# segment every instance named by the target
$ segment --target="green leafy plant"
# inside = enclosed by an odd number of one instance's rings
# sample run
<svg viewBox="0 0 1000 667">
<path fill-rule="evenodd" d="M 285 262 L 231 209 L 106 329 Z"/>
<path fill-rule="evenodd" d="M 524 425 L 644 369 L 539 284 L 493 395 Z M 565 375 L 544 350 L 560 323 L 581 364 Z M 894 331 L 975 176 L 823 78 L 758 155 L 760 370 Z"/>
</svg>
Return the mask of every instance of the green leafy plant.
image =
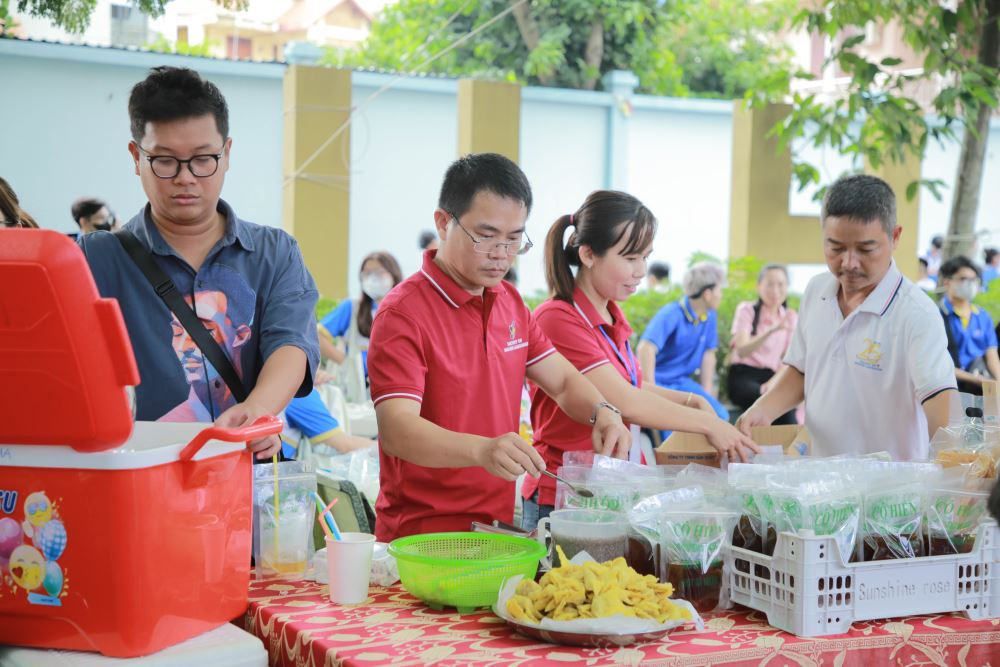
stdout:
<svg viewBox="0 0 1000 667">
<path fill-rule="evenodd" d="M 524 3 L 511 0 L 401 0 L 382 11 L 360 49 L 328 48 L 326 64 L 517 81 L 524 84 L 586 89 L 599 88 L 601 75 L 613 70 L 631 70 L 638 76 L 641 91 L 660 95 L 721 97 L 729 99 L 743 95 L 746 90 L 786 90 L 791 50 L 774 34 L 795 10 L 795 0 L 771 0 L 765 3 L 725 0 L 533 0 Z"/>
<path fill-rule="evenodd" d="M 315 309 L 316 317 L 317 321 L 321 320 L 334 310 L 338 304 L 338 300 L 320 296 Z"/>
<path fill-rule="evenodd" d="M 790 148 L 795 139 L 804 138 L 816 147 L 829 146 L 852 159 L 854 170 L 900 164 L 911 157 L 923 157 L 930 142 L 961 141 L 962 149 L 957 168 L 951 216 L 943 256 L 971 255 L 990 122 L 1000 95 L 1000 0 L 960 0 L 954 3 L 937 0 L 817 0 L 803 5 L 788 27 L 825 38 L 833 46 L 823 67 L 837 67 L 847 80 L 840 92 L 794 92 L 790 114 L 773 129 L 782 150 Z M 870 31 L 899 32 L 907 52 L 887 56 L 865 45 Z M 746 97 L 753 103 L 788 102 L 788 91 L 772 86 L 756 90 L 753 85 Z M 820 171 L 792 155 L 798 163 L 793 171 L 801 189 L 812 183 L 819 185 Z M 905 190 L 911 200 L 922 186 L 937 198 L 944 184 L 941 180 L 916 178 Z M 815 77 L 806 72 L 794 76 L 806 82 Z"/>
<path fill-rule="evenodd" d="M 89 25 L 93 12 L 97 5 L 97 0 L 14 0 L 18 13 L 27 13 L 32 16 L 51 20 L 54 24 L 72 33 L 83 33 Z M 162 15 L 165 7 L 170 0 L 132 0 L 131 4 L 144 14 L 154 17 Z M 216 4 L 234 11 L 245 9 L 249 4 L 249 0 L 217 0 Z M 6 0 L 5 5 L 9 4 L 11 0 Z"/>
<path fill-rule="evenodd" d="M 184 41 L 179 41 L 175 44 L 171 43 L 164 35 L 157 33 L 156 39 L 144 45 L 145 49 L 156 52 L 191 56 L 210 57 L 212 48 L 217 45 L 214 41 L 208 40 L 198 44 L 191 45 Z"/>
</svg>

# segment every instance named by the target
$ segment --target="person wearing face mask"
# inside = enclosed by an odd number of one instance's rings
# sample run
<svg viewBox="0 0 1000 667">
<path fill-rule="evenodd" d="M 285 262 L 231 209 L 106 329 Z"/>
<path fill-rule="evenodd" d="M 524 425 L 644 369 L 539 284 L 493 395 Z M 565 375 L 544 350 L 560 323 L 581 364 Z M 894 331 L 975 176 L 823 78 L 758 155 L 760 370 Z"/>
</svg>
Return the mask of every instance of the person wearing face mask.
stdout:
<svg viewBox="0 0 1000 667">
<path fill-rule="evenodd" d="M 379 304 L 394 286 L 402 281 L 402 272 L 396 259 L 388 252 L 373 252 L 362 260 L 360 275 L 361 295 L 357 300 L 346 299 L 321 321 L 319 326 L 321 355 L 337 365 L 332 369 L 336 382 L 345 390 L 345 398 L 350 402 L 367 402 L 368 348 L 372 323 Z M 335 344 L 337 337 L 343 340 L 342 349 Z"/>
<path fill-rule="evenodd" d="M 946 291 L 939 305 L 943 317 L 948 338 L 948 348 L 954 362 L 959 391 L 982 396 L 982 381 L 1000 377 L 1000 358 L 997 351 L 998 342 L 991 317 L 987 312 L 972 303 L 979 290 L 981 276 L 979 268 L 967 257 L 957 255 L 940 265 L 939 280 Z"/>
<path fill-rule="evenodd" d="M 727 394 L 734 404 L 745 410 L 766 391 L 769 383 L 781 366 L 783 357 L 789 348 L 793 331 L 797 322 L 797 313 L 787 307 L 786 299 L 788 292 L 788 272 L 785 266 L 777 264 L 767 264 L 760 272 L 757 283 L 758 298 L 755 302 L 747 301 L 738 305 L 734 314 L 732 328 L 730 366 L 727 378 Z M 774 424 L 796 424 L 795 411 L 791 410 L 775 420 Z"/>
<path fill-rule="evenodd" d="M 629 457 L 635 462 L 642 462 L 638 436 L 640 427 L 681 430 L 705 435 L 712 445 L 735 461 L 745 460 L 757 449 L 750 439 L 716 416 L 708 400 L 690 392 L 663 388 L 645 378 L 629 343 L 632 329 L 618 304 L 636 292 L 644 280 L 658 222 L 651 211 L 634 196 L 619 191 L 594 191 L 573 214 L 560 217 L 551 227 L 545 244 L 546 278 L 552 297 L 538 306 L 534 313 L 540 328 L 560 353 L 614 405 L 620 405 L 624 421 L 631 425 L 632 436 Z M 536 388 L 532 390 L 531 418 L 535 428 L 535 445 L 550 471 L 561 466 L 566 451 L 588 451 L 593 449 L 589 428 L 570 419 L 550 396 Z M 548 477 L 527 477 L 522 488 L 523 507 L 522 528 L 532 529 L 555 508 L 556 484 Z"/>
<path fill-rule="evenodd" d="M 721 419 L 728 420 L 729 412 L 716 398 L 714 386 L 716 363 L 715 352 L 718 346 L 717 319 L 716 312 L 721 301 L 725 275 L 724 267 L 712 262 L 701 262 L 692 266 L 685 275 L 683 282 L 685 297 L 660 309 L 647 325 L 636 350 L 644 376 L 655 379 L 656 386 L 688 393 L 691 402 L 697 396 L 706 399 Z M 700 369 L 700 384 L 691 379 L 691 375 Z M 667 438 L 670 433 L 664 432 L 662 437 Z"/>
<path fill-rule="evenodd" d="M 118 226 L 115 216 L 103 200 L 95 198 L 83 197 L 74 201 L 71 207 L 71 215 L 79 228 L 79 232 L 68 234 L 73 238 L 98 231 L 114 231 Z"/>
</svg>

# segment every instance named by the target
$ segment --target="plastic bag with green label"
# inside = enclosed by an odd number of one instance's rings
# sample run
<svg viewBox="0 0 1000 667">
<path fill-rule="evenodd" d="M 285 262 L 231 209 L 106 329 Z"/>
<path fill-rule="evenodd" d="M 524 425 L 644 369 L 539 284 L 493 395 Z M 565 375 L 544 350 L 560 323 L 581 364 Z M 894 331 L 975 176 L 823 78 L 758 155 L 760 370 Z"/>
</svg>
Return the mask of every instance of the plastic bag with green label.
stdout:
<svg viewBox="0 0 1000 667">
<path fill-rule="evenodd" d="M 728 606 L 724 574 L 724 548 L 730 541 L 732 531 L 739 517 L 737 513 L 717 505 L 706 504 L 697 510 L 678 509 L 662 513 L 660 520 L 662 558 L 666 564 L 666 580 L 673 585 L 675 596 L 691 603 L 699 612 L 703 613 Z"/>
<path fill-rule="evenodd" d="M 925 548 L 922 525 L 925 510 L 927 483 L 940 475 L 941 467 L 934 463 L 886 462 L 870 469 L 865 476 L 861 538 L 857 555 L 861 560 L 868 561 L 913 558 L 925 555 Z"/>
<path fill-rule="evenodd" d="M 857 481 L 848 475 L 837 472 L 784 471 L 766 476 L 766 488 L 755 497 L 763 517 L 768 523 L 768 534 L 765 540 L 765 553 L 773 554 L 777 535 L 786 531 L 802 535 L 833 536 L 838 546 L 842 563 L 846 564 L 852 559 L 858 538 L 861 515 L 862 498 L 857 488 Z"/>
</svg>

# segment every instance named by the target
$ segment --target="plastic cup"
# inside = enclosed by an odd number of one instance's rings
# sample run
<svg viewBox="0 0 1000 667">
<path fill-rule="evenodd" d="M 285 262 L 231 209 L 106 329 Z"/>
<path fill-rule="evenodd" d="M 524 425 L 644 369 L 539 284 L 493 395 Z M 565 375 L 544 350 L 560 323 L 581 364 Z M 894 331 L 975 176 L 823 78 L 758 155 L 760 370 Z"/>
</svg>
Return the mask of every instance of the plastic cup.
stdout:
<svg viewBox="0 0 1000 667">
<path fill-rule="evenodd" d="M 270 524 L 262 525 L 260 538 L 261 562 L 265 569 L 280 575 L 293 576 L 301 576 L 306 572 L 308 564 L 308 552 L 309 542 L 312 538 L 312 513 L 308 511 L 299 511 L 295 512 L 283 507 L 278 525 Z"/>
<path fill-rule="evenodd" d="M 375 538 L 372 534 L 349 532 L 342 532 L 340 540 L 326 538 L 328 579 L 329 583 L 329 598 L 331 602 L 341 604 L 358 604 L 367 600 Z"/>
<path fill-rule="evenodd" d="M 553 511 L 548 518 L 540 520 L 537 535 L 539 541 L 544 540 L 546 532 L 551 532 L 552 542 L 553 564 L 557 565 L 555 555 L 555 546 L 559 545 L 563 550 L 567 559 L 571 559 L 579 552 L 586 551 L 598 562 L 605 562 L 626 554 L 627 550 L 627 523 L 623 515 L 609 511 L 580 509 L 563 509 Z"/>
</svg>

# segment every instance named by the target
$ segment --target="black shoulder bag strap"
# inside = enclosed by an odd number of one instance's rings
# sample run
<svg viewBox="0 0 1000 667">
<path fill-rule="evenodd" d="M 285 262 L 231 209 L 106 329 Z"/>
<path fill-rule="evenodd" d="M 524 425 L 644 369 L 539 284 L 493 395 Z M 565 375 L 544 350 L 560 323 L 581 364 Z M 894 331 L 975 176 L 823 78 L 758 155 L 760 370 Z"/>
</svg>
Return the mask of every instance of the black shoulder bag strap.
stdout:
<svg viewBox="0 0 1000 667">
<path fill-rule="evenodd" d="M 948 351 L 956 368 L 960 368 L 958 350 L 958 345 L 953 332 L 949 315 L 943 304 L 939 302 L 938 307 L 943 319 L 947 339 Z"/>
<path fill-rule="evenodd" d="M 121 229 L 113 232 L 130 257 L 147 279 L 157 294 L 175 315 L 207 359 L 222 377 L 238 402 L 243 403 L 247 399 L 248 394 L 231 361 L 224 351 L 204 326 L 192 308 L 184 299 L 169 276 L 156 263 L 151 254 L 128 229 Z"/>
</svg>

